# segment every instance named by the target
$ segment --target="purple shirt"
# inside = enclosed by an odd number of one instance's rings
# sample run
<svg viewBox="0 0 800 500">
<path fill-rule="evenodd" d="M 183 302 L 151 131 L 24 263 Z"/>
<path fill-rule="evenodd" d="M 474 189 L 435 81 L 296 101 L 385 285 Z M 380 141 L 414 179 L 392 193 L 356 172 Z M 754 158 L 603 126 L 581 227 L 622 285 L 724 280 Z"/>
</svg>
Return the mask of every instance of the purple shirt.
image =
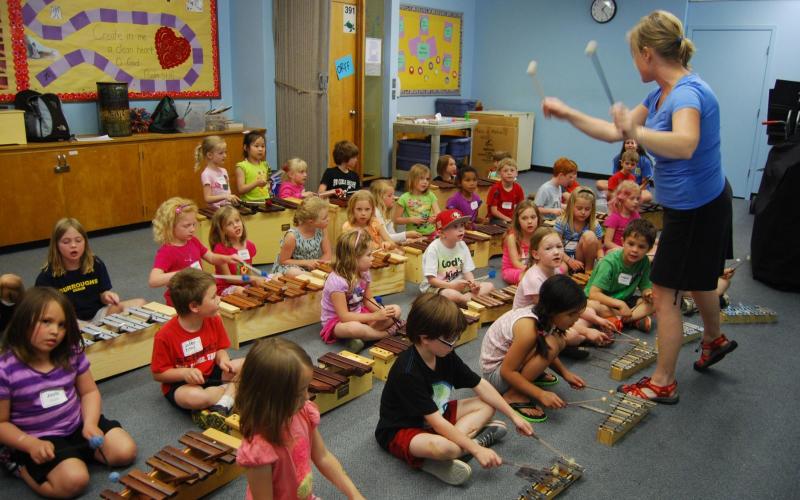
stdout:
<svg viewBox="0 0 800 500">
<path fill-rule="evenodd" d="M 26 433 L 38 438 L 46 436 L 66 436 L 72 434 L 82 423 L 80 400 L 76 388 L 76 377 L 89 370 L 89 363 L 84 353 L 77 353 L 70 359 L 71 371 L 58 366 L 47 373 L 38 372 L 20 360 L 10 350 L 0 354 L 0 400 L 10 400 L 10 422 Z"/>
<path fill-rule="evenodd" d="M 325 283 L 322 295 L 321 304 L 321 322 L 323 326 L 330 320 L 337 317 L 337 315 L 331 297 L 333 293 L 338 292 L 345 293 L 349 312 L 361 312 L 363 306 L 363 302 L 366 290 L 371 280 L 370 274 L 368 271 L 363 274 L 361 279 L 351 292 L 349 284 L 345 279 L 334 272 L 330 273 Z"/>
<path fill-rule="evenodd" d="M 472 221 L 475 222 L 482 202 L 478 194 L 473 193 L 471 199 L 466 199 L 460 190 L 458 191 L 447 200 L 446 208 L 459 210 L 464 216 L 470 216 Z"/>
</svg>

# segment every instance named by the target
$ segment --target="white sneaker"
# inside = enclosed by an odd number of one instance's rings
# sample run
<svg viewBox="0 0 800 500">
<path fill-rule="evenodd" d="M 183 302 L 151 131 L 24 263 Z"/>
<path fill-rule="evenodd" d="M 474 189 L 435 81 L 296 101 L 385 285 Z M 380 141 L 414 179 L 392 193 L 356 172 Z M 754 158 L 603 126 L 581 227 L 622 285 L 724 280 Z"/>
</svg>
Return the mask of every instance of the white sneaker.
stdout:
<svg viewBox="0 0 800 500">
<path fill-rule="evenodd" d="M 439 461 L 441 460 L 426 459 L 423 463 L 422 470 L 432 475 L 438 479 L 448 484 L 456 486 L 465 483 L 471 476 L 471 467 L 466 463 L 458 459 Z"/>
</svg>

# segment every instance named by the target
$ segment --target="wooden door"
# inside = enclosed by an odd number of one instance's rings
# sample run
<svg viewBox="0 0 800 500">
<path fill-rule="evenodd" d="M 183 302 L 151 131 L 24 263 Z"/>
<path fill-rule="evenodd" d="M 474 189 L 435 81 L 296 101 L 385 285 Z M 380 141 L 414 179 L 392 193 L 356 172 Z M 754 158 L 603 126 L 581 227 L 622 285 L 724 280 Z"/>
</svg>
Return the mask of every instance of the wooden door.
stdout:
<svg viewBox="0 0 800 500">
<path fill-rule="evenodd" d="M 49 238 L 55 221 L 66 215 L 62 191 L 62 176 L 67 174 L 58 174 L 54 171 L 58 163 L 55 151 L 8 154 L 2 155 L 3 182 L 5 186 L 15 186 L 12 201 L 0 203 L 0 223 L 3 229 L 0 233 L 0 246 L 45 239 Z"/>
<path fill-rule="evenodd" d="M 330 16 L 329 76 L 328 93 L 328 150 L 331 151 L 335 143 L 342 140 L 350 141 L 362 148 L 363 68 L 362 48 L 363 44 L 363 2 L 359 0 L 332 0 Z M 360 176 L 362 169 L 360 163 L 357 169 Z M 329 165 L 333 165 L 333 159 L 329 157 Z"/>
<path fill-rule="evenodd" d="M 142 222 L 147 220 L 143 207 L 139 169 L 138 144 L 120 144 L 78 148 L 70 148 L 66 152 L 71 171 L 61 176 L 67 215 L 78 219 L 88 231 Z"/>
</svg>

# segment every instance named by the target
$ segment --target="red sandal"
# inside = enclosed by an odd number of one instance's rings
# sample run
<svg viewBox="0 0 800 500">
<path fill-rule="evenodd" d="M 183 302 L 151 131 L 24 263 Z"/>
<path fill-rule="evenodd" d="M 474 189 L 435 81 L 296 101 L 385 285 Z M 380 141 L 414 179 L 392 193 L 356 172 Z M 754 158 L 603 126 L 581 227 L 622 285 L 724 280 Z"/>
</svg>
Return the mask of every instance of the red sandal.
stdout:
<svg viewBox="0 0 800 500">
<path fill-rule="evenodd" d="M 723 334 L 710 342 L 702 342 L 700 347 L 701 349 L 701 356 L 699 360 L 694 363 L 694 369 L 701 372 L 706 370 L 714 364 L 720 361 L 728 354 L 737 348 L 738 344 L 735 340 L 729 341 L 726 336 Z"/>
<path fill-rule="evenodd" d="M 617 387 L 617 391 L 623 393 L 632 395 L 642 399 L 664 404 L 676 404 L 679 400 L 679 396 L 677 393 L 677 383 L 676 381 L 666 386 L 660 386 L 653 384 L 650 377 L 642 377 L 639 381 L 634 384 L 621 385 Z M 656 395 L 651 397 L 646 394 L 643 389 L 648 389 Z"/>
</svg>

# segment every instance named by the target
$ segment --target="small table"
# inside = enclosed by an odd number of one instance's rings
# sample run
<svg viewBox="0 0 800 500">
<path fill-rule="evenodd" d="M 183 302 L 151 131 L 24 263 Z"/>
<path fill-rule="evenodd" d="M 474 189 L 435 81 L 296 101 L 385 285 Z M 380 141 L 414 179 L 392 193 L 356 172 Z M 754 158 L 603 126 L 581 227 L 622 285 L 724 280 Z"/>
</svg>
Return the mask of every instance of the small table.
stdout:
<svg viewBox="0 0 800 500">
<path fill-rule="evenodd" d="M 434 171 L 439 158 L 440 140 L 442 132 L 457 130 L 466 130 L 466 136 L 470 137 L 473 129 L 478 123 L 478 119 L 448 118 L 436 119 L 432 117 L 405 117 L 394 121 L 393 127 L 392 170 L 392 177 L 398 180 L 406 181 L 408 170 L 398 170 L 397 161 L 398 135 L 405 133 L 431 135 L 431 154 L 429 167 Z M 471 160 L 472 150 L 471 143 L 468 162 Z"/>
</svg>

